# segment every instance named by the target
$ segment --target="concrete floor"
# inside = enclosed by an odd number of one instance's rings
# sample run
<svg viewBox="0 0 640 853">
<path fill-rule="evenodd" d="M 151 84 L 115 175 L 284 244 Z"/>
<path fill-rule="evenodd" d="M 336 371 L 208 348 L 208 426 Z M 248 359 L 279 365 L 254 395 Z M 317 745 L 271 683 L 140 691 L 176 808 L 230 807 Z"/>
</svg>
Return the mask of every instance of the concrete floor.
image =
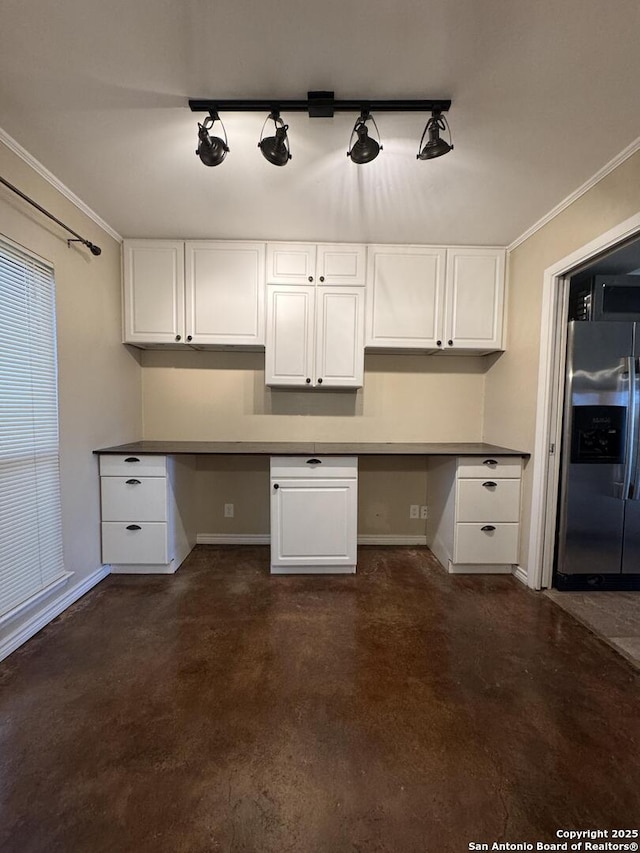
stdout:
<svg viewBox="0 0 640 853">
<path fill-rule="evenodd" d="M 147 853 L 456 853 L 469 850 L 469 842 L 554 842 L 560 828 L 632 828 L 640 811 L 640 706 L 637 673 L 632 666 L 544 595 L 533 593 L 508 576 L 447 576 L 425 548 L 360 548 L 356 577 L 268 577 L 268 548 L 200 547 L 174 577 L 111 576 L 0 666 L 0 849 L 5 853 Z"/>
</svg>

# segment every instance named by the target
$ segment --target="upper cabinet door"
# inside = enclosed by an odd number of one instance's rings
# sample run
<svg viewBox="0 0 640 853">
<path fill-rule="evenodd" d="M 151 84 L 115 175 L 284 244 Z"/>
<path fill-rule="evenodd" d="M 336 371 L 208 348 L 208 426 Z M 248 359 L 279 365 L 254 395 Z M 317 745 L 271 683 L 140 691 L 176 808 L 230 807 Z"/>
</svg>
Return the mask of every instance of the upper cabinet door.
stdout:
<svg viewBox="0 0 640 853">
<path fill-rule="evenodd" d="M 316 350 L 314 383 L 317 387 L 356 388 L 363 386 L 364 370 L 364 302 L 365 292 L 360 288 L 336 287 L 316 290 L 317 307 L 316 330 Z"/>
<path fill-rule="evenodd" d="M 184 244 L 180 241 L 153 240 L 128 240 L 123 243 L 124 291 L 123 342 L 140 345 L 159 344 L 182 344 L 184 336 Z"/>
<path fill-rule="evenodd" d="M 379 349 L 437 349 L 442 346 L 441 331 L 442 326 L 446 249 L 434 247 L 402 246 L 380 246 L 369 246 L 367 264 L 367 328 L 365 346 Z"/>
<path fill-rule="evenodd" d="M 313 355 L 313 334 L 315 306 L 315 284 L 305 286 L 267 285 L 267 319 L 265 365 L 265 381 L 267 385 L 304 387 L 312 385 Z"/>
<path fill-rule="evenodd" d="M 364 286 L 366 282 L 365 274 L 366 262 L 366 247 L 362 245 L 336 244 L 319 244 L 317 248 L 317 284 L 322 285 L 341 285 Z"/>
<path fill-rule="evenodd" d="M 266 279 L 268 284 L 292 284 L 307 285 L 315 282 L 316 268 L 316 246 L 312 244 L 292 243 L 268 243 L 267 248 L 267 268 Z"/>
<path fill-rule="evenodd" d="M 265 247 L 263 243 L 208 241 L 194 241 L 185 243 L 186 297 L 186 326 L 187 342 L 197 345 L 210 346 L 264 346 L 264 289 Z"/>
<path fill-rule="evenodd" d="M 505 249 L 481 248 L 453 248 L 447 250 L 447 295 L 445 311 L 444 343 L 447 348 L 470 350 L 478 352 L 489 352 L 503 349 L 503 324 L 505 257 Z"/>
</svg>

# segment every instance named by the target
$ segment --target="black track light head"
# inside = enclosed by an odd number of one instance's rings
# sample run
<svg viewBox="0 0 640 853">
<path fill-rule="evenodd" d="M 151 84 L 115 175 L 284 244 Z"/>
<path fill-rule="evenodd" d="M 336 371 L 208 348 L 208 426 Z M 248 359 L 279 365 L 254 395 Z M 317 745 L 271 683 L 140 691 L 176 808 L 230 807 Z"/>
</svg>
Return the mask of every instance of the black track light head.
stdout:
<svg viewBox="0 0 640 853">
<path fill-rule="evenodd" d="M 217 112 L 212 112 L 205 120 L 203 124 L 198 123 L 198 146 L 196 152 L 203 164 L 210 167 L 219 165 L 225 158 L 229 150 L 227 143 L 226 130 L 220 120 L 224 135 L 224 140 L 219 137 L 211 136 L 209 132 L 216 121 L 220 121 Z"/>
<path fill-rule="evenodd" d="M 451 132 L 447 121 L 440 111 L 432 111 L 432 115 L 428 121 L 421 139 L 417 159 L 424 160 L 433 159 L 441 156 L 447 153 L 453 149 L 453 145 L 451 142 Z M 446 129 L 449 134 L 449 143 L 440 138 L 440 131 Z M 428 142 L 423 146 L 424 138 L 428 134 Z"/>
<path fill-rule="evenodd" d="M 277 110 L 273 110 L 266 119 L 261 133 L 264 133 L 264 128 L 269 120 L 273 120 L 275 127 L 275 135 L 268 137 L 261 136 L 258 146 L 266 160 L 272 164 L 278 166 L 285 166 L 292 157 L 287 134 L 288 129 L 288 125 L 285 125 Z"/>
<path fill-rule="evenodd" d="M 366 121 L 371 121 L 376 130 L 379 140 L 379 134 L 377 126 L 374 120 L 368 111 L 363 110 L 360 115 L 355 124 L 351 135 L 350 146 L 347 155 L 355 164 L 362 164 L 370 162 L 376 158 L 382 149 L 383 146 L 369 135 L 366 125 Z M 357 136 L 357 140 L 351 144 L 355 134 Z"/>
</svg>

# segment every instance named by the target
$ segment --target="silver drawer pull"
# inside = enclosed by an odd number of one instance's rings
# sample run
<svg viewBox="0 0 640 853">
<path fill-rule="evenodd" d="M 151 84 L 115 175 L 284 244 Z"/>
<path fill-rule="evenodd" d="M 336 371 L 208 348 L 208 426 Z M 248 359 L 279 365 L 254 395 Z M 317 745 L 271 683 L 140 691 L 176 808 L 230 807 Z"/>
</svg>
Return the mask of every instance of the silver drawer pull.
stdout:
<svg viewBox="0 0 640 853">
<path fill-rule="evenodd" d="M 497 487 L 497 483 L 493 481 L 487 481 L 483 483 L 482 484 L 483 487 L 490 488 Z"/>
<path fill-rule="evenodd" d="M 131 524 L 126 527 L 126 529 L 132 531 L 141 530 L 141 528 L 139 525 L 135 524 Z"/>
<path fill-rule="evenodd" d="M 127 463 L 140 462 L 140 459 L 136 457 L 129 457 L 124 460 Z"/>
<path fill-rule="evenodd" d="M 130 479 L 126 481 L 127 486 L 128 485 L 137 485 L 141 484 L 141 481 L 137 479 Z"/>
<path fill-rule="evenodd" d="M 492 466 L 496 466 L 498 463 L 498 461 L 494 459 L 487 459 L 483 461 L 484 466 L 485 465 Z"/>
<path fill-rule="evenodd" d="M 322 464 L 322 460 L 316 458 L 312 458 L 307 460 L 307 464 Z"/>
<path fill-rule="evenodd" d="M 486 532 L 492 532 L 496 530 L 495 526 L 491 525 L 483 525 L 485 526 L 481 527 L 481 531 Z"/>
</svg>

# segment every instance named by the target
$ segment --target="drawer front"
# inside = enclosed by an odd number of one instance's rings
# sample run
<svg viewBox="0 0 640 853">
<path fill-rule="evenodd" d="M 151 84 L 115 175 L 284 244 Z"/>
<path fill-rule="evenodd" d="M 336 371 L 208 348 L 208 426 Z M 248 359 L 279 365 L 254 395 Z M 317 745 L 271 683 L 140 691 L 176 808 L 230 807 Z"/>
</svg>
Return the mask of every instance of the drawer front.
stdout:
<svg viewBox="0 0 640 853">
<path fill-rule="evenodd" d="M 519 522 L 520 484 L 520 479 L 478 479 L 458 479 L 457 484 L 457 495 L 456 522 Z"/>
<path fill-rule="evenodd" d="M 522 461 L 520 457 L 493 456 L 485 457 L 462 457 L 458 458 L 457 474 L 458 478 L 478 478 L 493 479 L 497 477 L 504 478 L 520 478 Z"/>
<path fill-rule="evenodd" d="M 100 474 L 104 476 L 132 476 L 165 477 L 167 472 L 166 456 L 160 455 L 142 455 L 133 453 L 126 455 L 100 455 Z"/>
<path fill-rule="evenodd" d="M 168 527 L 165 523 L 111 522 L 102 522 L 102 557 L 103 563 L 126 564 L 165 564 L 169 562 L 168 547 Z"/>
<path fill-rule="evenodd" d="M 271 479 L 290 477 L 299 478 L 357 478 L 357 457 L 332 457 L 308 455 L 310 456 L 271 457 Z"/>
<path fill-rule="evenodd" d="M 453 563 L 490 564 L 513 564 L 518 562 L 518 531 L 519 525 L 515 523 L 497 523 L 493 524 L 469 523 L 456 523 Z M 482 527 L 490 527 L 494 530 L 483 530 Z"/>
<path fill-rule="evenodd" d="M 167 513 L 167 479 L 160 477 L 110 477 L 102 476 L 101 482 L 102 521 L 127 521 L 133 518 L 138 522 L 143 521 L 164 522 L 168 520 Z"/>
</svg>

